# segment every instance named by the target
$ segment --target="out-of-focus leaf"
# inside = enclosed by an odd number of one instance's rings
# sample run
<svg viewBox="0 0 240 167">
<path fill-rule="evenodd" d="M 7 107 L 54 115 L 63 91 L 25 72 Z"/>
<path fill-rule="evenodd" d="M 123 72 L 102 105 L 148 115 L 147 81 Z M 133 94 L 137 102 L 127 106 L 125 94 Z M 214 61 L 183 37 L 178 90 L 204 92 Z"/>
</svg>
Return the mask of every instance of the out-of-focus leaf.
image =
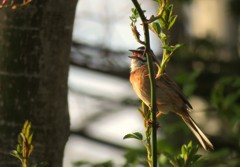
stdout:
<svg viewBox="0 0 240 167">
<path fill-rule="evenodd" d="M 143 140 L 143 136 L 140 132 L 136 132 L 134 133 L 125 135 L 123 139 L 127 139 L 132 138 L 139 140 Z"/>
<path fill-rule="evenodd" d="M 177 17 L 177 15 L 173 15 L 175 16 L 171 16 L 168 27 L 168 30 L 170 30 L 172 26 L 173 26 L 176 21 Z"/>
<path fill-rule="evenodd" d="M 93 167 L 113 167 L 114 165 L 112 161 L 110 160 L 109 161 L 98 163 L 91 166 Z"/>
<path fill-rule="evenodd" d="M 161 28 L 159 24 L 160 23 L 154 22 L 153 21 L 152 26 L 153 28 L 155 33 L 158 34 L 160 34 L 161 30 Z"/>
<path fill-rule="evenodd" d="M 87 161 L 82 160 L 84 161 L 79 161 L 73 162 L 73 166 L 75 167 L 79 167 L 90 163 Z"/>
</svg>

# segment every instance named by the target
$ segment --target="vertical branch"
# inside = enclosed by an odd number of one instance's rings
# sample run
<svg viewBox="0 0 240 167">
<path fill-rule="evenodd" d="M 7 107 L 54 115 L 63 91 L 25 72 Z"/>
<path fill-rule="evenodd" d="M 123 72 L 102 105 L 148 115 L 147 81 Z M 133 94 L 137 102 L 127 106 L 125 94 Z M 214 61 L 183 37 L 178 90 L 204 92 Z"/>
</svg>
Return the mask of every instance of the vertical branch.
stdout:
<svg viewBox="0 0 240 167">
<path fill-rule="evenodd" d="M 156 116 L 157 111 L 156 100 L 156 91 L 155 76 L 153 68 L 153 63 L 152 56 L 148 53 L 151 53 L 150 43 L 149 34 L 148 20 L 146 18 L 143 11 L 140 6 L 137 0 L 132 0 L 133 3 L 138 12 L 143 24 L 144 38 L 145 40 L 146 54 L 148 66 L 149 76 L 151 88 L 151 118 L 152 122 L 151 131 L 151 160 L 150 158 L 151 163 L 151 167 L 157 167 L 157 135 Z"/>
</svg>

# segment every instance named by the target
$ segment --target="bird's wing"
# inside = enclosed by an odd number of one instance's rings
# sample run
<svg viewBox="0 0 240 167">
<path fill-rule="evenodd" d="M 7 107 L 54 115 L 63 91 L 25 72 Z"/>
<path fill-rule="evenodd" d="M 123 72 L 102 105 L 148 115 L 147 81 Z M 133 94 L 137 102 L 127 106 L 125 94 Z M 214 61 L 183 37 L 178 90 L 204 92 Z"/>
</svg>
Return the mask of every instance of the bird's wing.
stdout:
<svg viewBox="0 0 240 167">
<path fill-rule="evenodd" d="M 192 109 L 192 106 L 191 105 L 186 98 L 177 84 L 165 73 L 161 75 L 159 79 L 163 81 L 167 86 L 168 84 L 168 87 L 172 89 L 183 101 L 187 107 L 187 108 Z"/>
</svg>

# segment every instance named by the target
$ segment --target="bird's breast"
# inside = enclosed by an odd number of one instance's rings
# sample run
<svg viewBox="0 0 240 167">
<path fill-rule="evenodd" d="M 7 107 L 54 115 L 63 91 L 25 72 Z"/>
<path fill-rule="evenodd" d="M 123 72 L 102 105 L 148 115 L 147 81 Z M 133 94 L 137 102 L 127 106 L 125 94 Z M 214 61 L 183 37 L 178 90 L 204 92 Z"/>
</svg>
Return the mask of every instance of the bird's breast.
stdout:
<svg viewBox="0 0 240 167">
<path fill-rule="evenodd" d="M 132 72 L 131 71 L 130 77 L 130 81 L 134 90 L 137 95 L 146 105 L 150 105 L 150 85 L 148 71 L 147 66 L 143 66 Z"/>
</svg>

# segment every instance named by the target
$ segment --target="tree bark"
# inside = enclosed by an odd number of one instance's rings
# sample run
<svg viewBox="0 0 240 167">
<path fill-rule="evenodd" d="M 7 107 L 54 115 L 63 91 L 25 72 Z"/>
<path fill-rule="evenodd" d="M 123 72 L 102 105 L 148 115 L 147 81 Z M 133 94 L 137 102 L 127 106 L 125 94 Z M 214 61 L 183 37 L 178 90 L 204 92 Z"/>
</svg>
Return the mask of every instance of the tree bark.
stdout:
<svg viewBox="0 0 240 167">
<path fill-rule="evenodd" d="M 69 134 L 69 119 L 67 101 L 67 81 L 72 30 L 77 0 L 65 1 L 67 0 L 35 0 L 26 6 L 13 10 L 3 8 L 0 12 L 0 166 L 9 167 L 21 166 L 16 158 L 10 156 L 9 152 L 15 148 L 17 143 L 17 136 L 21 129 L 25 120 L 32 121 L 32 128 L 34 132 L 33 141 L 34 147 L 33 154 L 30 158 L 34 163 L 46 161 L 50 167 L 61 167 L 64 148 L 66 142 Z"/>
</svg>

